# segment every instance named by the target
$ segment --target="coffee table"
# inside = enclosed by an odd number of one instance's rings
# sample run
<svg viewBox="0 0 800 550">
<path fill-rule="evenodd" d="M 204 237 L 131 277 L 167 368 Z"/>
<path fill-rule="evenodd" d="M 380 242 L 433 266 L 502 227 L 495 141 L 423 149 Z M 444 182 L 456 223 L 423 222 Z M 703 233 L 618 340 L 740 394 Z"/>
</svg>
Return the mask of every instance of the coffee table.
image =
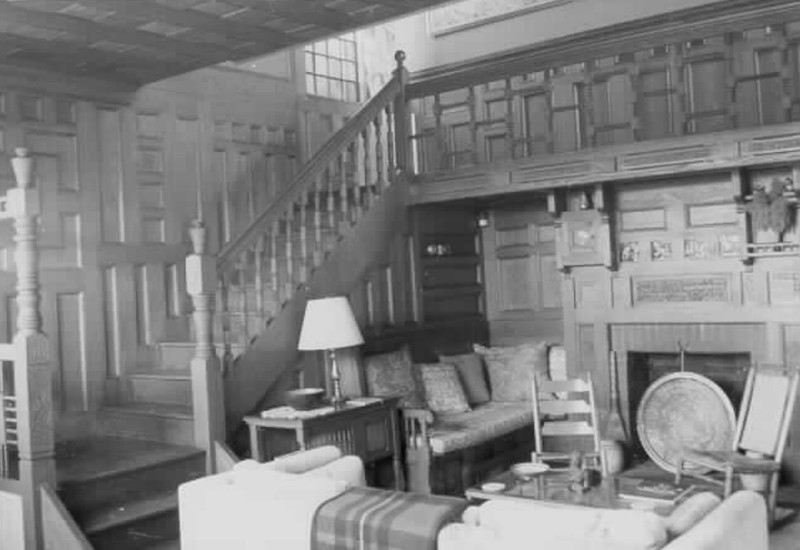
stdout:
<svg viewBox="0 0 800 550">
<path fill-rule="evenodd" d="M 667 515 L 674 508 L 673 504 L 628 499 L 619 497 L 618 489 L 620 481 L 616 476 L 609 476 L 585 492 L 577 492 L 569 489 L 569 472 L 564 469 L 555 469 L 532 477 L 524 481 L 509 471 L 490 478 L 487 482 L 504 484 L 505 488 L 500 491 L 484 491 L 481 486 L 470 487 L 465 493 L 468 500 L 535 500 L 551 506 L 579 506 L 610 509 L 640 509 L 651 510 L 660 515 Z"/>
</svg>

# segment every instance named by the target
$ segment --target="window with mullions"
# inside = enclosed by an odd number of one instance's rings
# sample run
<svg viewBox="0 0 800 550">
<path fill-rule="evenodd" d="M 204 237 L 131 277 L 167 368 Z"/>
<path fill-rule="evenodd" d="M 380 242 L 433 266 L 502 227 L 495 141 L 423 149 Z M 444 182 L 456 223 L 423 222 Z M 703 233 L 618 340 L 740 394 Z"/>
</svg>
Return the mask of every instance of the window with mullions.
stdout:
<svg viewBox="0 0 800 550">
<path fill-rule="evenodd" d="M 349 33 L 341 36 L 307 45 L 305 51 L 306 89 L 307 93 L 339 100 L 358 102 L 357 50 L 354 33 Z"/>
</svg>

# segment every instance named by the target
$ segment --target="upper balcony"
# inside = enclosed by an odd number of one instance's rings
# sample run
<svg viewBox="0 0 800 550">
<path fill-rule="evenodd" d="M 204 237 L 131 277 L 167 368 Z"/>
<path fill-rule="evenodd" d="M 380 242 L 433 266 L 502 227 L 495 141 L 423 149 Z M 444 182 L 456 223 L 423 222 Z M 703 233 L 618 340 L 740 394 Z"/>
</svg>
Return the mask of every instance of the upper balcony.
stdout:
<svg viewBox="0 0 800 550">
<path fill-rule="evenodd" d="M 757 3 L 735 1 L 696 8 L 603 28 L 460 64 L 438 67 L 414 75 L 406 93 L 413 112 L 410 131 L 412 166 L 418 177 L 413 190 L 415 203 L 434 202 L 600 182 L 652 178 L 684 173 L 793 162 L 800 159 L 800 3 L 769 0 Z"/>
</svg>

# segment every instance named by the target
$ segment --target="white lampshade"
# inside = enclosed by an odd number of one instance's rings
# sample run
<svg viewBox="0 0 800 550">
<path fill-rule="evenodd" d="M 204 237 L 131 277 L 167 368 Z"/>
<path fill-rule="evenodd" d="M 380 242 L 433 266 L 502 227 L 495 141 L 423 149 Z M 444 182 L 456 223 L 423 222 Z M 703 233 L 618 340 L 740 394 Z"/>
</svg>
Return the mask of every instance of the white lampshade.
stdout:
<svg viewBox="0 0 800 550">
<path fill-rule="evenodd" d="M 308 300 L 298 343 L 298 350 L 328 350 L 349 347 L 363 344 L 364 340 L 358 326 L 354 315 L 346 297 L 342 296 Z"/>
</svg>

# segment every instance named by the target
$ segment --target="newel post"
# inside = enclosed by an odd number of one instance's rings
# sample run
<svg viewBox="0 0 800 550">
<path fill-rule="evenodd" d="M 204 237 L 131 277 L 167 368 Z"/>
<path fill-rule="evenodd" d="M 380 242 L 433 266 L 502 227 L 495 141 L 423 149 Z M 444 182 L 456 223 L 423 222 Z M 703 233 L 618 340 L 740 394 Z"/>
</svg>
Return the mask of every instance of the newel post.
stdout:
<svg viewBox="0 0 800 550">
<path fill-rule="evenodd" d="M 16 397 L 19 465 L 19 476 L 22 481 L 26 547 L 31 549 L 40 548 L 42 540 L 39 487 L 46 482 L 54 486 L 56 481 L 55 466 L 54 424 L 52 375 L 48 340 L 41 330 L 37 239 L 38 219 L 40 212 L 38 191 L 32 187 L 33 177 L 33 161 L 25 148 L 17 148 L 11 162 L 17 186 L 8 191 L 5 199 L 6 210 L 2 215 L 14 219 L 15 263 L 17 278 L 16 290 L 17 318 L 13 344 L 17 350 L 14 364 L 14 388 Z"/>
<path fill-rule="evenodd" d="M 395 54 L 396 67 L 394 73 L 400 84 L 399 90 L 394 100 L 395 148 L 396 165 L 398 170 L 403 172 L 407 172 L 409 162 L 408 155 L 408 149 L 409 139 L 407 127 L 408 123 L 407 102 L 405 93 L 405 89 L 409 79 L 409 75 L 407 70 L 404 65 L 406 55 L 404 51 L 398 50 Z"/>
<path fill-rule="evenodd" d="M 202 221 L 195 220 L 189 230 L 193 252 L 187 256 L 186 264 L 187 291 L 191 296 L 194 309 L 193 316 L 196 339 L 195 355 L 191 362 L 193 409 L 195 445 L 207 450 L 207 471 L 213 473 L 216 467 L 214 463 L 214 444 L 215 440 L 224 441 L 225 436 L 224 413 L 224 392 L 221 367 L 216 354 L 213 338 L 213 320 L 215 293 L 217 284 L 216 269 L 216 259 L 206 253 L 206 229 Z"/>
</svg>

